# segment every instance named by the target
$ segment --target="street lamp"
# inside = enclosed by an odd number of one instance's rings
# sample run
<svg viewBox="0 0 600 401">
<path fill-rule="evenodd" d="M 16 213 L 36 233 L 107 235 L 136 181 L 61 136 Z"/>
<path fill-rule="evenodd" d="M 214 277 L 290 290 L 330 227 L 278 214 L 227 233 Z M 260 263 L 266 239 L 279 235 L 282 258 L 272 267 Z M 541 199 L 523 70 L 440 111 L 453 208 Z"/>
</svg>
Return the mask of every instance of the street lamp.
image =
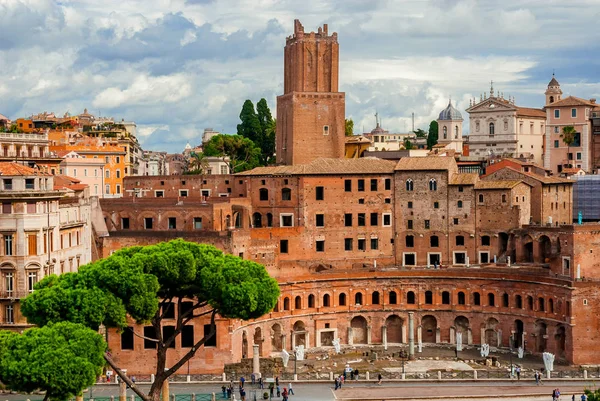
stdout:
<svg viewBox="0 0 600 401">
<path fill-rule="evenodd" d="M 510 374 L 511 380 L 513 377 L 513 363 L 512 359 L 513 349 L 513 334 L 511 334 L 509 338 L 509 349 L 510 367 Z"/>
<path fill-rule="evenodd" d="M 401 350 L 399 354 L 400 357 L 402 361 L 402 373 L 405 374 L 405 361 L 407 360 L 408 356 L 405 350 Z"/>
<path fill-rule="evenodd" d="M 298 351 L 294 350 L 294 375 L 297 375 L 297 352 Z"/>
</svg>

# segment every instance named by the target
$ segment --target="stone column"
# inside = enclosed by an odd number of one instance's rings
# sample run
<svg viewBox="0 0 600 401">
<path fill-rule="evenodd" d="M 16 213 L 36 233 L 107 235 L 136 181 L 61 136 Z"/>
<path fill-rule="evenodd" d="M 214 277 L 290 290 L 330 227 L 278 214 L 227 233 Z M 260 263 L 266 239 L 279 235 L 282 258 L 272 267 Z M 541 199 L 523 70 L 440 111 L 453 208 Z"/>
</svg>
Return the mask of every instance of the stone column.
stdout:
<svg viewBox="0 0 600 401">
<path fill-rule="evenodd" d="M 498 347 L 501 347 L 502 343 L 502 331 L 503 330 L 499 329 L 497 331 L 497 342 L 496 346 Z"/>
<path fill-rule="evenodd" d="M 454 327 L 450 327 L 450 344 L 456 344 L 456 331 Z"/>
<path fill-rule="evenodd" d="M 473 344 L 473 340 L 472 329 L 469 327 L 467 330 L 467 343 L 468 345 L 472 345 Z"/>
<path fill-rule="evenodd" d="M 436 329 L 436 344 L 441 342 L 441 330 L 438 326 Z"/>
<path fill-rule="evenodd" d="M 260 377 L 260 364 L 259 345 L 257 344 L 253 344 L 253 372 L 256 376 Z"/>
<path fill-rule="evenodd" d="M 169 381 L 168 379 L 164 381 L 162 392 L 162 401 L 169 401 Z M 120 401 L 122 401 L 121 398 Z"/>
<path fill-rule="evenodd" d="M 286 342 L 287 337 L 284 333 L 281 337 L 282 345 L 282 350 L 285 349 L 287 349 L 287 340 Z"/>
<path fill-rule="evenodd" d="M 409 333 L 408 331 L 409 352 L 409 359 L 414 359 L 414 312 L 409 312 L 408 314 L 409 320 L 408 326 Z"/>
<path fill-rule="evenodd" d="M 417 333 L 418 347 L 418 351 L 419 353 L 422 352 L 422 327 L 420 324 L 417 328 Z"/>
<path fill-rule="evenodd" d="M 352 327 L 348 327 L 347 329 L 348 339 L 348 345 L 353 345 L 353 332 Z"/>
<path fill-rule="evenodd" d="M 311 348 L 310 347 L 310 340 L 309 333 L 307 330 L 305 333 L 305 349 Z"/>
<path fill-rule="evenodd" d="M 485 330 L 486 330 L 485 328 L 481 328 L 480 331 L 480 343 L 482 346 L 485 342 L 486 341 L 485 336 Z"/>
<path fill-rule="evenodd" d="M 407 338 L 407 329 L 406 324 L 403 323 L 401 327 L 401 342 L 404 343 L 408 343 Z"/>
<path fill-rule="evenodd" d="M 384 350 L 386 350 L 388 349 L 387 338 L 387 326 L 382 326 L 382 341 L 384 348 Z"/>
<path fill-rule="evenodd" d="M 367 328 L 367 344 L 371 344 L 371 328 L 369 325 Z"/>
<path fill-rule="evenodd" d="M 126 398 L 126 384 L 125 382 L 121 380 L 119 383 L 119 401 L 127 401 Z"/>
</svg>

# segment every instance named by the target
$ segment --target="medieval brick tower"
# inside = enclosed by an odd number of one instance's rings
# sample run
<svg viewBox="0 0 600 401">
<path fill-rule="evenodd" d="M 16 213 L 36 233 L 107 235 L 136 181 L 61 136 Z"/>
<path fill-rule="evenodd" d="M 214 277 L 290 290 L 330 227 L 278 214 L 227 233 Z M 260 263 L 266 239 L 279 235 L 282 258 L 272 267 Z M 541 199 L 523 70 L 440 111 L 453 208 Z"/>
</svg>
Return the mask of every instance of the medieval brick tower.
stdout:
<svg viewBox="0 0 600 401">
<path fill-rule="evenodd" d="M 284 94 L 277 97 L 277 122 L 276 147 L 277 163 L 286 165 L 305 164 L 321 157 L 332 158 L 343 158 L 345 142 L 345 93 L 338 92 L 339 46 L 336 32 L 329 36 L 326 24 L 316 32 L 306 34 L 300 20 L 294 20 L 294 34 L 286 39 L 286 45 L 284 51 Z"/>
</svg>

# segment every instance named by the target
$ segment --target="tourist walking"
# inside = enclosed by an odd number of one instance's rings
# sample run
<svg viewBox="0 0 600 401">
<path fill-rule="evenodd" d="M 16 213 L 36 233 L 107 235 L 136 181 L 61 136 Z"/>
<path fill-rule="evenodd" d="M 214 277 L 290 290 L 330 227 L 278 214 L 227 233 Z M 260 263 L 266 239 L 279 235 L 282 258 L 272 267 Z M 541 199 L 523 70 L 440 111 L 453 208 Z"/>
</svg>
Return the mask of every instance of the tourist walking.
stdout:
<svg viewBox="0 0 600 401">
<path fill-rule="evenodd" d="M 534 374 L 534 380 L 535 378 L 536 385 L 540 385 L 540 376 L 541 376 L 539 371 L 536 370 Z"/>
<path fill-rule="evenodd" d="M 378 375 L 378 382 L 377 384 L 381 385 L 382 383 L 382 376 L 380 372 Z"/>
<path fill-rule="evenodd" d="M 227 397 L 227 389 L 225 385 L 224 384 L 221 388 L 223 397 L 225 400 Z"/>
<path fill-rule="evenodd" d="M 337 390 L 339 387 L 339 377 L 336 376 L 334 379 L 335 390 Z"/>
<path fill-rule="evenodd" d="M 252 373 L 251 376 L 251 381 L 252 385 L 255 385 L 256 381 L 256 377 L 254 373 Z"/>
<path fill-rule="evenodd" d="M 288 389 L 288 394 L 291 395 L 295 395 L 295 394 L 292 387 L 292 383 L 290 381 Z"/>
<path fill-rule="evenodd" d="M 288 401 L 288 392 L 286 388 L 283 388 L 282 395 L 283 401 Z"/>
<path fill-rule="evenodd" d="M 241 388 L 239 389 L 241 401 L 245 401 L 246 397 L 246 393 L 244 388 L 243 387 L 239 387 Z"/>
<path fill-rule="evenodd" d="M 517 379 L 520 380 L 521 369 L 519 365 L 518 367 L 517 365 L 516 370 Z"/>
<path fill-rule="evenodd" d="M 275 386 L 274 383 L 270 383 L 269 386 L 270 397 L 272 398 L 274 394 L 274 390 Z"/>
<path fill-rule="evenodd" d="M 281 397 L 281 389 L 279 385 L 280 384 L 277 384 L 276 389 L 276 393 L 278 398 Z"/>
<path fill-rule="evenodd" d="M 243 388 L 244 387 L 245 379 L 243 376 L 241 377 L 240 378 L 240 388 Z"/>
<path fill-rule="evenodd" d="M 360 370 L 356 369 L 354 371 L 354 378 L 356 382 L 359 378 L 359 371 Z"/>
</svg>

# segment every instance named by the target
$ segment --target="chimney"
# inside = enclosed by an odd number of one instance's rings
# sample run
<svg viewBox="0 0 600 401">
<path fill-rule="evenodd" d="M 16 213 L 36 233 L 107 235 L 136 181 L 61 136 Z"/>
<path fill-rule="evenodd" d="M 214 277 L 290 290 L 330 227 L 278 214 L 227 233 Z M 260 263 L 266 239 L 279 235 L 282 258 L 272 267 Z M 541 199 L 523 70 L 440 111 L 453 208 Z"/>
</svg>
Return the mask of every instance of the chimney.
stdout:
<svg viewBox="0 0 600 401">
<path fill-rule="evenodd" d="M 591 98 L 590 101 L 590 103 L 595 104 L 596 104 L 596 99 L 595 98 Z"/>
</svg>

